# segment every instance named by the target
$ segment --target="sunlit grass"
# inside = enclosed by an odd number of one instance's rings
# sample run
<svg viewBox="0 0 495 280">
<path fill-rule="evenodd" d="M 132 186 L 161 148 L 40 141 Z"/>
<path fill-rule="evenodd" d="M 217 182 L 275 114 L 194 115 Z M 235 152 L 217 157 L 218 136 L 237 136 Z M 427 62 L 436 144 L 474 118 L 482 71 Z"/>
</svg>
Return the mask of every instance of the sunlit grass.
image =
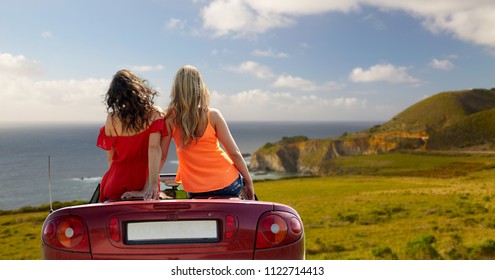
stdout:
<svg viewBox="0 0 495 280">
<path fill-rule="evenodd" d="M 5 215 L 0 216 L 0 259 L 32 260 L 41 258 L 41 248 L 40 237 L 42 224 L 48 213 L 38 212 L 36 213 L 29 213 Z"/>
<path fill-rule="evenodd" d="M 345 158 L 338 159 L 344 168 L 359 167 L 362 174 L 372 174 L 375 162 L 381 170 L 373 173 L 378 175 L 353 175 L 261 182 L 255 185 L 259 198 L 291 205 L 301 214 L 306 231 L 307 259 L 408 259 L 425 258 L 454 259 L 495 259 L 495 247 L 491 241 L 495 240 L 495 219 L 493 214 L 495 206 L 495 189 L 494 176 L 492 168 L 495 158 L 484 156 L 457 156 L 431 155 L 390 154 L 381 156 Z M 466 166 L 476 166 L 476 168 L 466 168 Z"/>
</svg>

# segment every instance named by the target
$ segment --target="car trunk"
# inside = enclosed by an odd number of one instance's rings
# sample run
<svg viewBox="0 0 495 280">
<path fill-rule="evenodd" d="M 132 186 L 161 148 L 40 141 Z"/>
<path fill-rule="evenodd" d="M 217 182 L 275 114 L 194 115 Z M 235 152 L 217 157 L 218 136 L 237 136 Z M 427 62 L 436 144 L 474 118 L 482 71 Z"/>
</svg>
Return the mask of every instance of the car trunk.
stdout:
<svg viewBox="0 0 495 280">
<path fill-rule="evenodd" d="M 256 230 L 259 217 L 265 212 L 273 210 L 273 204 L 264 202 L 244 201 L 236 199 L 192 199 L 190 200 L 141 201 L 98 204 L 82 207 L 72 207 L 71 213 L 84 219 L 89 230 L 89 238 L 91 254 L 93 259 L 253 259 L 256 239 Z"/>
</svg>

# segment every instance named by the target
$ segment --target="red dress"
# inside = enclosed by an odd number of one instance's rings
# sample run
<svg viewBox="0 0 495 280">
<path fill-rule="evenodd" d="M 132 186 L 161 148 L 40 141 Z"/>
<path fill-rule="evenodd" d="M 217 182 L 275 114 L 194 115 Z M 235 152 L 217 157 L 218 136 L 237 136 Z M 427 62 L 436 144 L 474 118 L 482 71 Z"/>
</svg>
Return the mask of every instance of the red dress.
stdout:
<svg viewBox="0 0 495 280">
<path fill-rule="evenodd" d="M 149 137 L 151 133 L 160 132 L 162 136 L 167 136 L 168 133 L 163 119 L 158 119 L 153 122 L 150 127 L 138 134 L 131 136 L 116 136 L 114 137 L 105 135 L 105 127 L 101 127 L 96 146 L 107 151 L 114 149 L 114 153 L 112 159 L 112 163 L 109 169 L 103 177 L 100 186 L 100 201 L 111 200 L 120 200 L 122 195 L 128 191 L 142 191 L 148 175 L 148 155 Z"/>
</svg>

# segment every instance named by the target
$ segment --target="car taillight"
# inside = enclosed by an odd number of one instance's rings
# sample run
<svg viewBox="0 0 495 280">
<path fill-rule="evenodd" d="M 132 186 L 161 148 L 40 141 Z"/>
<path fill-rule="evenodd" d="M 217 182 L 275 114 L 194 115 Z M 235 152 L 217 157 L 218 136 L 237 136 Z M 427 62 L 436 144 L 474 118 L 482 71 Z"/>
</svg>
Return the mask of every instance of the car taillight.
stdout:
<svg viewBox="0 0 495 280">
<path fill-rule="evenodd" d="M 69 215 L 59 216 L 52 219 L 45 223 L 42 233 L 42 238 L 45 243 L 50 246 L 61 249 L 66 249 L 71 251 L 84 252 L 89 252 L 89 241 L 87 228 L 85 222 L 80 217 Z"/>
<path fill-rule="evenodd" d="M 303 232 L 302 224 L 298 217 L 290 213 L 286 212 L 277 211 L 264 214 L 260 219 L 258 223 L 256 244 L 256 248 L 260 249 L 285 245 L 298 240 L 301 236 Z"/>
<path fill-rule="evenodd" d="M 108 227 L 108 234 L 111 240 L 116 241 L 116 242 L 120 240 L 120 228 L 119 221 L 117 218 L 113 218 L 109 220 Z"/>
<path fill-rule="evenodd" d="M 301 221 L 297 218 L 294 217 L 290 219 L 289 226 L 292 232 L 296 234 L 301 234 L 301 233 L 303 229 Z"/>
<path fill-rule="evenodd" d="M 224 235 L 226 239 L 230 239 L 234 237 L 237 230 L 237 224 L 236 219 L 234 216 L 228 215 L 225 218 L 225 233 Z"/>
</svg>

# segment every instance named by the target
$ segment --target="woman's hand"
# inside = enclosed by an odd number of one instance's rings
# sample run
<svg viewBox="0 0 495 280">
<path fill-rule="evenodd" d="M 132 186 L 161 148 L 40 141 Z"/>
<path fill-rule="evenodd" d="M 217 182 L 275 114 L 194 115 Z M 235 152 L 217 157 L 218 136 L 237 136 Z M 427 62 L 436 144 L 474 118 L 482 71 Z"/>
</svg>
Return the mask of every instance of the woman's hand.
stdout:
<svg viewBox="0 0 495 280">
<path fill-rule="evenodd" d="M 157 189 L 152 188 L 150 189 L 139 191 L 129 191 L 124 193 L 121 197 L 122 200 L 135 200 L 142 199 L 146 201 L 147 200 L 158 200 L 159 198 L 159 194 Z"/>
<path fill-rule="evenodd" d="M 241 197 L 242 197 L 248 200 L 253 200 L 255 199 L 254 188 L 253 184 L 251 183 L 246 182 L 245 185 L 241 191 Z"/>
<path fill-rule="evenodd" d="M 142 199 L 145 200 L 158 200 L 159 198 L 159 193 L 158 188 L 157 186 L 153 187 L 151 185 L 149 181 L 150 180 L 147 180 L 142 190 L 140 191 L 128 191 L 124 193 L 121 197 L 122 200 Z"/>
<path fill-rule="evenodd" d="M 143 200 L 157 200 L 159 199 L 159 195 L 157 186 L 154 186 L 154 187 L 149 184 L 148 184 L 144 187 L 143 192 Z"/>
<path fill-rule="evenodd" d="M 144 192 L 142 191 L 126 191 L 121 197 L 122 200 L 142 199 L 144 195 Z"/>
</svg>

